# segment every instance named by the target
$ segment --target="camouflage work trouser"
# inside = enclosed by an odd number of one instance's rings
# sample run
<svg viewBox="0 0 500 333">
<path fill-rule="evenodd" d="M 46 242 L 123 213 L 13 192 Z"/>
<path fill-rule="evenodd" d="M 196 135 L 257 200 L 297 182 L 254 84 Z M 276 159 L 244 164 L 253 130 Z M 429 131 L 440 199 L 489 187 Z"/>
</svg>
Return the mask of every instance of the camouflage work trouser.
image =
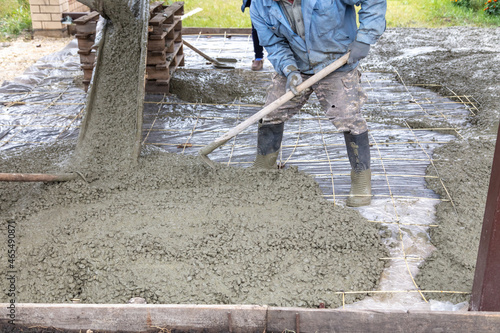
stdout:
<svg viewBox="0 0 500 333">
<path fill-rule="evenodd" d="M 263 123 L 267 123 L 274 124 L 283 122 L 289 119 L 299 112 L 302 107 L 307 101 L 313 91 L 316 93 L 322 108 L 328 118 L 339 131 L 345 132 L 349 132 L 354 135 L 360 134 L 368 130 L 366 121 L 361 114 L 361 107 L 366 100 L 366 95 L 363 90 L 360 83 L 361 73 L 356 69 L 349 72 L 334 72 L 329 75 L 311 87 L 312 89 L 300 97 L 298 96 L 289 101 L 263 118 Z M 287 78 L 276 73 L 268 90 L 266 100 L 266 106 L 285 94 Z M 304 81 L 310 77 L 310 75 L 301 74 Z"/>
</svg>

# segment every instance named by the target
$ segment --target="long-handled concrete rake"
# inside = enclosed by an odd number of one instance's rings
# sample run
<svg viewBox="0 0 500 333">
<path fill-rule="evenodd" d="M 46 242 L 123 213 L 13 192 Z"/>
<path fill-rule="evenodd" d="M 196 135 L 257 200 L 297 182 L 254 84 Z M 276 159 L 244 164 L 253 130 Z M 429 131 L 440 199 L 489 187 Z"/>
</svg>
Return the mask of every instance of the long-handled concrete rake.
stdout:
<svg viewBox="0 0 500 333">
<path fill-rule="evenodd" d="M 188 42 L 184 40 L 183 39 L 183 44 L 187 46 L 200 55 L 208 61 L 215 67 L 217 68 L 228 69 L 233 69 L 236 67 L 229 65 L 225 64 L 217 59 L 215 59 L 202 52 L 202 51 L 192 45 Z M 226 58 L 224 58 L 224 61 L 229 62 L 236 62 L 236 59 Z"/>
<path fill-rule="evenodd" d="M 225 134 L 199 150 L 199 155 L 204 162 L 213 168 L 215 168 L 214 162 L 209 159 L 207 156 L 217 148 L 223 145 L 232 138 L 253 124 L 291 99 L 295 96 L 290 90 L 272 103 L 268 105 L 261 110 L 238 125 Z M 314 75 L 305 81 L 297 87 L 297 91 L 300 92 L 310 87 L 321 80 L 328 75 L 344 65 L 347 61 L 349 57 L 349 52 Z"/>
</svg>

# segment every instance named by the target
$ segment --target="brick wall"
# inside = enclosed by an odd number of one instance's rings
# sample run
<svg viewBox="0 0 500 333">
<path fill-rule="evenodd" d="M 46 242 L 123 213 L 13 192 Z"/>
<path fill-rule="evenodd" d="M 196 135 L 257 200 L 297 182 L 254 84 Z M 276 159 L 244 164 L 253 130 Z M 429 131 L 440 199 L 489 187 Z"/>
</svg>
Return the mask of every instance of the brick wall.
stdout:
<svg viewBox="0 0 500 333">
<path fill-rule="evenodd" d="M 84 12 L 89 11 L 88 7 L 81 4 L 75 0 L 29 0 L 30 4 L 33 30 L 35 35 L 39 35 L 57 37 L 67 36 L 67 27 L 61 23 L 62 15 L 63 12 Z"/>
</svg>

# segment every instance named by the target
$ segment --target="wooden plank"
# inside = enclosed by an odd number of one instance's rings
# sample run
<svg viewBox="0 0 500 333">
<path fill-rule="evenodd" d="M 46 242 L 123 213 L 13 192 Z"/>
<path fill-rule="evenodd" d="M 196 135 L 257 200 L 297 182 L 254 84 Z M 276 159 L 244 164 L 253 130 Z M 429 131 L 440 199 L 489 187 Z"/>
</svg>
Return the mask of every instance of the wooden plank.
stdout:
<svg viewBox="0 0 500 333">
<path fill-rule="evenodd" d="M 150 41 L 151 40 L 161 40 L 165 39 L 166 35 L 167 37 L 167 32 L 163 32 L 160 34 L 152 34 L 150 33 L 148 37 Z"/>
<path fill-rule="evenodd" d="M 403 311 L 366 311 L 318 309 L 288 308 L 276 308 L 270 307 L 268 311 L 267 332 L 282 332 L 286 330 L 297 331 L 297 325 L 301 333 L 341 332 L 345 333 L 354 332 L 371 332 L 375 333 L 384 332 L 410 332 L 414 333 L 425 332 L 497 332 L 500 324 L 500 313 L 470 312 L 437 312 L 413 311 L 409 312 Z"/>
<path fill-rule="evenodd" d="M 86 15 L 78 18 L 72 22 L 78 25 L 82 25 L 87 23 L 90 21 L 97 21 L 99 17 L 99 13 L 97 11 L 93 11 Z"/>
<path fill-rule="evenodd" d="M 167 16 L 167 23 L 173 23 L 176 15 L 181 15 L 184 13 L 183 8 L 184 3 L 182 2 L 177 2 L 170 5 L 164 9 L 163 13 L 166 18 Z"/>
<path fill-rule="evenodd" d="M 86 50 L 91 49 L 94 44 L 94 38 L 79 38 L 78 41 L 78 48 L 81 49 Z"/>
<path fill-rule="evenodd" d="M 171 74 L 172 74 L 176 71 L 175 70 L 183 60 L 184 58 L 184 54 L 181 53 L 183 52 L 178 52 L 178 48 L 182 45 L 176 44 L 177 51 L 176 49 L 175 55 L 170 63 L 169 67 L 170 69 Z"/>
<path fill-rule="evenodd" d="M 155 13 L 160 11 L 163 10 L 164 6 L 163 5 L 164 2 L 163 1 L 159 1 L 150 4 L 150 10 L 149 8 L 150 16 L 152 16 L 154 12 Z"/>
<path fill-rule="evenodd" d="M 165 40 L 165 47 L 167 52 L 174 52 L 172 48 L 174 43 L 178 43 L 182 42 L 182 35 L 181 31 L 171 30 L 167 36 Z"/>
<path fill-rule="evenodd" d="M 94 50 L 90 48 L 91 49 L 80 49 L 76 52 L 80 55 L 88 55 Z"/>
<path fill-rule="evenodd" d="M 147 59 L 147 66 L 152 65 L 165 64 L 167 60 L 165 52 L 148 52 Z"/>
<path fill-rule="evenodd" d="M 148 30 L 150 34 L 151 35 L 162 35 L 165 30 L 166 24 L 160 24 L 162 25 L 154 26 L 150 26 L 149 25 Z"/>
<path fill-rule="evenodd" d="M 179 52 L 179 51 L 182 47 L 182 42 L 172 42 L 169 46 L 167 53 L 166 52 L 167 61 L 172 61 Z"/>
<path fill-rule="evenodd" d="M 86 32 L 84 33 L 77 33 L 75 36 L 75 38 L 80 39 L 88 39 L 92 38 L 92 37 L 94 33 Z"/>
<path fill-rule="evenodd" d="M 163 30 L 171 35 L 170 34 L 174 29 L 179 30 L 178 28 L 176 29 L 177 24 L 182 21 L 181 20 L 179 17 L 175 17 L 173 23 L 167 24 L 165 24 Z"/>
<path fill-rule="evenodd" d="M 84 34 L 86 33 L 95 34 L 96 30 L 97 21 L 90 21 L 85 24 L 79 25 L 75 25 L 77 34 Z"/>
<path fill-rule="evenodd" d="M 478 253 L 476 264 L 475 274 L 472 292 L 470 309 L 476 311 L 500 311 L 500 131 L 498 131 L 489 186 Z"/>
<path fill-rule="evenodd" d="M 176 18 L 175 20 L 174 18 L 174 30 L 177 31 L 181 32 L 182 28 L 182 20 L 180 18 Z"/>
<path fill-rule="evenodd" d="M 177 54 L 175 57 L 175 61 L 170 63 L 170 68 L 171 76 L 179 66 L 184 66 L 184 55 L 182 54 Z"/>
<path fill-rule="evenodd" d="M 84 55 L 86 54 L 80 54 L 80 63 L 83 64 L 94 64 L 96 56 L 96 53 L 94 52 L 89 52 L 91 53 Z"/>
<path fill-rule="evenodd" d="M 158 14 L 157 14 L 152 18 L 149 20 L 149 24 L 153 26 L 157 26 L 163 24 L 167 19 L 168 18 L 163 15 L 165 14 L 160 13 Z"/>
<path fill-rule="evenodd" d="M 161 69 L 157 69 L 156 66 L 146 66 L 147 79 L 150 80 L 170 80 L 170 73 L 169 68 L 165 66 L 165 68 Z"/>
<path fill-rule="evenodd" d="M 181 67 L 185 66 L 185 56 L 182 52 L 181 50 L 181 53 L 180 53 L 177 55 L 182 57 L 181 58 L 179 62 L 178 66 Z"/>
<path fill-rule="evenodd" d="M 83 79 L 84 83 L 86 81 L 90 82 L 91 78 L 92 78 L 93 70 L 93 65 L 92 68 L 88 69 L 83 69 L 84 74 Z"/>
<path fill-rule="evenodd" d="M 16 309 L 15 320 L 16 325 L 47 327 L 52 327 L 62 330 L 89 330 L 112 332 L 142 332 L 162 330 L 166 332 L 170 330 L 197 332 L 283 332 L 287 330 L 304 333 L 341 332 L 405 332 L 419 333 L 424 332 L 498 332 L 500 325 L 500 312 L 458 312 L 396 311 L 344 310 L 320 309 L 287 308 L 247 305 L 149 305 L 125 304 L 121 305 L 67 304 L 15 304 Z M 10 304 L 3 303 L 0 307 L 7 308 Z M 158 93 L 162 86 L 157 85 Z M 4 330 L 0 323 L 0 332 Z"/>
<path fill-rule="evenodd" d="M 85 16 L 89 14 L 89 12 L 62 12 L 61 18 L 64 18 L 69 16 L 72 20 L 75 20 L 81 17 Z"/>
<path fill-rule="evenodd" d="M 143 332 L 156 328 L 155 332 L 162 328 L 165 332 L 173 329 L 182 331 L 205 332 L 255 332 L 261 333 L 265 330 L 266 306 L 242 305 L 145 305 L 128 304 L 118 305 L 66 304 L 16 304 L 15 321 L 17 325 L 51 327 L 63 330 L 80 330 L 84 333 L 88 330 L 112 332 Z M 5 309 L 11 304 L 0 304 L 1 308 Z"/>
<path fill-rule="evenodd" d="M 165 48 L 165 39 L 152 39 L 154 40 L 149 39 L 147 45 L 147 49 L 151 51 L 163 51 Z"/>
<path fill-rule="evenodd" d="M 180 2 L 176 2 L 171 5 L 170 5 L 166 8 L 175 15 L 179 16 L 184 14 L 184 2 L 182 1 L 178 1 Z"/>
</svg>

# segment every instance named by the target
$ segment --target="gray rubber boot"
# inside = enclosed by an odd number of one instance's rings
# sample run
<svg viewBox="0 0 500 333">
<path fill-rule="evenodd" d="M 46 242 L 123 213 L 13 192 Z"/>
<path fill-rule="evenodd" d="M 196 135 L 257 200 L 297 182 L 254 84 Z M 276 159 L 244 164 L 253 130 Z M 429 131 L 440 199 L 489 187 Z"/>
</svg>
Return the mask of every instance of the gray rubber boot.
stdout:
<svg viewBox="0 0 500 333">
<path fill-rule="evenodd" d="M 253 167 L 265 169 L 278 169 L 277 163 L 276 163 L 280 148 L 283 135 L 284 127 L 284 123 L 276 124 L 265 124 L 259 123 L 257 145 L 257 153 L 256 158 L 253 164 Z"/>
<path fill-rule="evenodd" d="M 348 155 L 351 166 L 351 189 L 346 204 L 351 207 L 356 207 L 368 205 L 371 203 L 371 181 L 370 158 L 370 149 L 369 145 L 368 132 L 365 132 L 358 135 L 353 135 L 348 132 L 344 132 L 345 141 Z"/>
</svg>

